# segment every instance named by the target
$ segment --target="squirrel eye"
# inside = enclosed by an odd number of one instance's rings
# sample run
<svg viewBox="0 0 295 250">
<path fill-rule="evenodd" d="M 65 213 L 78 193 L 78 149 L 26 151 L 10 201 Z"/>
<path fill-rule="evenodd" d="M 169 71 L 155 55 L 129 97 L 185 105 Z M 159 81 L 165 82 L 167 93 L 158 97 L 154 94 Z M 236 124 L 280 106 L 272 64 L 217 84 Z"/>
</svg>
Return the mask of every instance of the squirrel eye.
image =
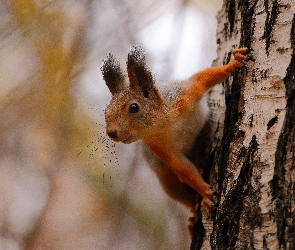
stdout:
<svg viewBox="0 0 295 250">
<path fill-rule="evenodd" d="M 129 107 L 129 113 L 137 113 L 139 111 L 139 107 L 138 104 L 134 103 L 132 103 Z"/>
</svg>

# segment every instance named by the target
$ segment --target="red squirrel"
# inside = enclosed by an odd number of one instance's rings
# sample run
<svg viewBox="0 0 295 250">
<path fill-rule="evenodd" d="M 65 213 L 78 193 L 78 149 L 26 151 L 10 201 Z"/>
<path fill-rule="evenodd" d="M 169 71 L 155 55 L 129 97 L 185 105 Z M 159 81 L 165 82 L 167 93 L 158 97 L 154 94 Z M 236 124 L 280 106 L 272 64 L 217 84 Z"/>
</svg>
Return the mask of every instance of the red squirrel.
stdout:
<svg viewBox="0 0 295 250">
<path fill-rule="evenodd" d="M 203 179 L 198 169 L 187 157 L 187 153 L 192 147 L 195 139 L 204 125 L 208 117 L 209 109 L 207 102 L 203 97 L 207 90 L 226 79 L 237 69 L 243 67 L 243 61 L 247 60 L 246 54 L 247 48 L 240 48 L 232 51 L 234 59 L 224 66 L 207 68 L 193 75 L 188 80 L 171 83 L 162 91 L 157 87 L 151 71 L 147 65 L 144 50 L 139 46 L 135 46 L 129 51 L 127 63 L 127 78 L 122 70 L 119 63 L 111 53 L 104 60 L 101 68 L 104 79 L 112 95 L 112 99 L 105 112 L 106 128 L 107 135 L 116 142 L 131 143 L 141 139 L 159 160 L 156 166 L 152 166 L 167 194 L 194 211 L 196 203 L 195 198 L 195 191 L 201 195 L 203 208 L 208 211 L 212 209 L 213 205 L 212 199 L 213 193 L 209 186 Z"/>
</svg>

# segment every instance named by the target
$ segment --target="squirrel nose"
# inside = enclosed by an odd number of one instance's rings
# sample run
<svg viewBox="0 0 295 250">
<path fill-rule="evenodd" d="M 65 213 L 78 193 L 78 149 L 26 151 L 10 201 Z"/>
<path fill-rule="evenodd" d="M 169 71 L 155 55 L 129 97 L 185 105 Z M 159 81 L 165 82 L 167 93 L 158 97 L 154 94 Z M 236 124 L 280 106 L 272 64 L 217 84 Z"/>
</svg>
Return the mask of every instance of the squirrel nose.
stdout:
<svg viewBox="0 0 295 250">
<path fill-rule="evenodd" d="M 108 129 L 107 131 L 107 135 L 111 138 L 116 138 L 117 136 L 117 131 L 114 129 Z"/>
</svg>

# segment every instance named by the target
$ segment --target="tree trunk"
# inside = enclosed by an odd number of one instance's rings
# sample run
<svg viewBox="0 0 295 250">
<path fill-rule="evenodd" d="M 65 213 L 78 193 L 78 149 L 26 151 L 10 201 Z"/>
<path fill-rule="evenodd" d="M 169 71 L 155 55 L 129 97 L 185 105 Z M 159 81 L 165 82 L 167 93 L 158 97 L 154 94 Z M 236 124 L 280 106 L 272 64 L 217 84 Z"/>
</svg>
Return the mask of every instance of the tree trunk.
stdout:
<svg viewBox="0 0 295 250">
<path fill-rule="evenodd" d="M 242 1 L 226 0 L 218 16 L 218 23 L 217 40 L 219 45 L 218 52 L 218 58 L 215 63 L 219 65 L 227 63 L 231 56 L 231 49 L 241 47 L 249 47 L 249 60 L 245 68 L 241 69 L 221 85 L 214 88 L 210 95 L 210 102 L 212 110 L 212 149 L 207 164 L 211 166 L 209 181 L 213 188 L 217 190 L 216 201 L 216 209 L 210 214 L 202 210 L 196 222 L 191 249 L 295 249 L 295 92 L 295 9 L 294 2 L 290 0 L 246 0 Z"/>
</svg>

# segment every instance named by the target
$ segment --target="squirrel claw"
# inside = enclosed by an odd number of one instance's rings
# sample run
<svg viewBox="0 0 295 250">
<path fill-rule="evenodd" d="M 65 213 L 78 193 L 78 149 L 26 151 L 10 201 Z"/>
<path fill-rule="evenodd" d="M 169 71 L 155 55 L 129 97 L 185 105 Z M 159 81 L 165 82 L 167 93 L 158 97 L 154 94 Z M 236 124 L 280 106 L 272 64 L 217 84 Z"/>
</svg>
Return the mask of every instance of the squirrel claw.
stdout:
<svg viewBox="0 0 295 250">
<path fill-rule="evenodd" d="M 201 204 L 203 208 L 204 208 L 206 212 L 208 212 L 212 210 L 214 206 L 214 203 L 208 198 L 203 198 Z"/>
<path fill-rule="evenodd" d="M 244 54 L 237 53 L 237 55 L 236 53 L 234 57 L 235 59 L 235 60 L 239 61 L 243 61 L 247 60 L 247 56 L 243 55 Z"/>
<path fill-rule="evenodd" d="M 216 192 L 215 192 L 210 189 L 202 198 L 201 205 L 205 210 L 207 212 L 211 211 L 213 208 L 215 204 L 214 203 L 212 200 L 213 196 L 217 195 L 216 194 Z"/>
<path fill-rule="evenodd" d="M 237 54 L 244 54 L 249 50 L 247 48 L 243 47 L 242 48 L 236 49 L 235 48 L 232 52 L 234 56 Z"/>
<path fill-rule="evenodd" d="M 244 54 L 247 52 L 247 48 L 238 48 L 240 49 L 236 49 L 232 51 L 232 52 L 234 59 L 240 62 L 245 61 L 247 60 L 247 56 Z"/>
<path fill-rule="evenodd" d="M 228 64 L 230 67 L 230 71 L 233 72 L 238 68 L 242 68 L 247 60 L 248 60 L 248 57 L 244 54 L 246 53 L 248 49 L 246 48 L 240 48 L 232 51 L 232 52 L 234 59 Z"/>
</svg>

